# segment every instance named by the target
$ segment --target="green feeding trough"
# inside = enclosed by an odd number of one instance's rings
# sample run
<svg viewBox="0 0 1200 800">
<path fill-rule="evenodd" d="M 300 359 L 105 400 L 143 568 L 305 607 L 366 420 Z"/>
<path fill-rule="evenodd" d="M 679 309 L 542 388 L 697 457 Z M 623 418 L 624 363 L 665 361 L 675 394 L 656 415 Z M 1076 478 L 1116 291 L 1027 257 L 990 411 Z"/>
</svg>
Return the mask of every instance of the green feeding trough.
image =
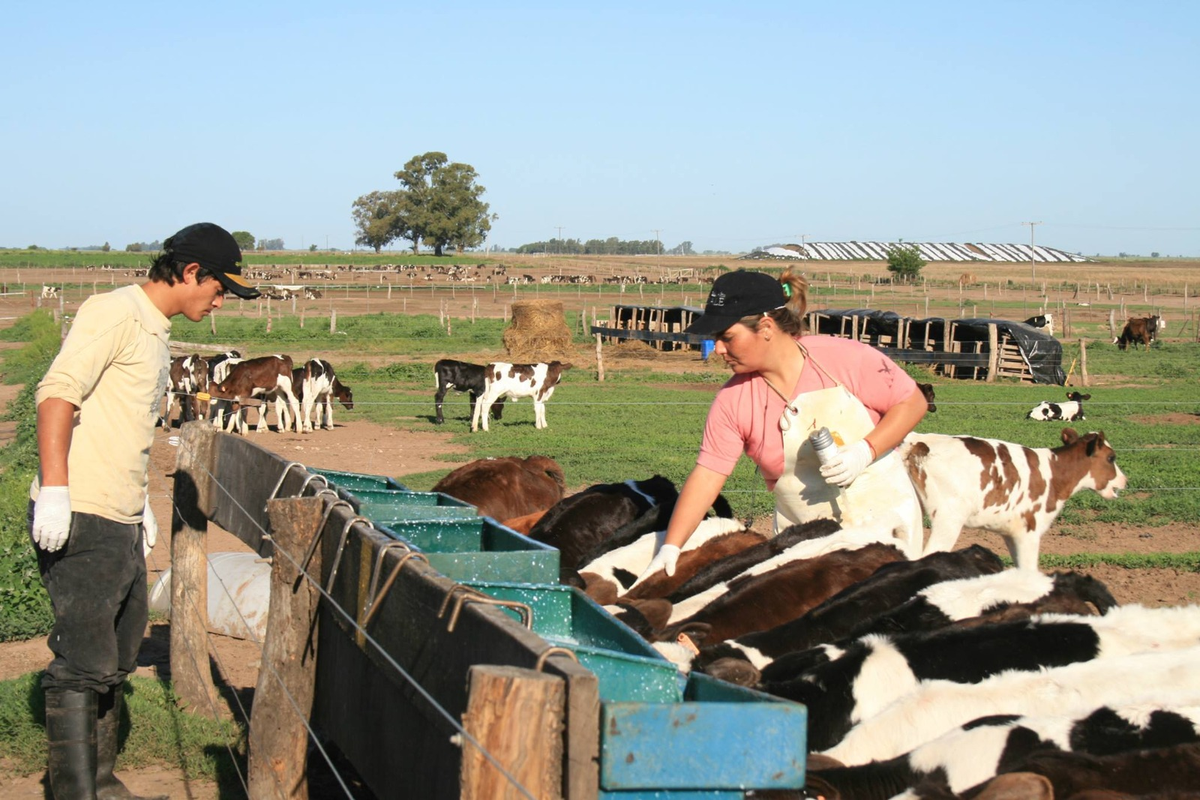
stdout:
<svg viewBox="0 0 1200 800">
<path fill-rule="evenodd" d="M 376 520 L 438 520 L 471 519 L 477 516 L 477 508 L 440 492 L 419 492 L 403 490 L 366 488 L 362 489 L 345 490 L 344 496 L 358 509 L 358 513 Z"/>
<path fill-rule="evenodd" d="M 561 585 L 529 585 L 512 583 L 471 581 L 466 584 L 499 600 L 518 602 L 530 608 L 532 616 L 532 630 L 551 644 L 573 651 L 580 663 L 598 676 L 600 701 L 672 702 L 682 699 L 683 679 L 675 666 L 661 657 L 647 641 L 615 618 L 584 593 L 575 588 Z M 504 609 L 520 621 L 519 612 Z"/>
<path fill-rule="evenodd" d="M 802 705 L 694 673 L 686 678 L 645 640 L 576 588 L 556 585 L 536 586 L 494 582 L 468 582 L 469 586 L 500 600 L 522 603 L 530 608 L 533 630 L 549 643 L 573 651 L 582 665 L 597 675 L 601 707 L 600 797 L 616 800 L 676 800 L 742 798 L 746 789 L 799 789 L 805 781 L 807 709 Z M 521 612 L 503 609 L 520 621 Z"/>
<path fill-rule="evenodd" d="M 407 491 L 408 488 L 389 477 L 370 474 L 321 469 L 308 467 L 308 472 L 323 476 L 335 487 L 351 492 L 370 489 Z"/>
<path fill-rule="evenodd" d="M 431 566 L 446 576 L 460 582 L 490 580 L 543 584 L 557 583 L 559 574 L 559 551 L 555 548 L 522 535 L 488 517 L 473 516 L 456 519 L 422 519 L 404 515 L 416 506 L 406 506 L 389 514 L 380 512 L 368 514 L 383 533 L 407 542 L 426 555 Z"/>
</svg>

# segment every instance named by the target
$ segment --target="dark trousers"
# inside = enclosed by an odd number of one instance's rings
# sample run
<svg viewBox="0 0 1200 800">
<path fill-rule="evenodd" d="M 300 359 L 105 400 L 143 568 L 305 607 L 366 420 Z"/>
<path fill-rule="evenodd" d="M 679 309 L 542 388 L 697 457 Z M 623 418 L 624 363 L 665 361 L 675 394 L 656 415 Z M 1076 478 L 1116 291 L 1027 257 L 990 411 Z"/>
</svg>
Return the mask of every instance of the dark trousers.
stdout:
<svg viewBox="0 0 1200 800">
<path fill-rule="evenodd" d="M 92 514 L 73 513 L 68 541 L 60 551 L 48 553 L 36 547 L 42 579 L 51 600 L 56 620 L 47 643 L 55 656 L 43 674 L 42 685 L 45 690 L 94 690 L 104 695 L 111 687 L 121 685 L 134 668 L 148 618 L 147 574 L 142 549 L 143 530 L 141 524 L 122 524 Z"/>
</svg>

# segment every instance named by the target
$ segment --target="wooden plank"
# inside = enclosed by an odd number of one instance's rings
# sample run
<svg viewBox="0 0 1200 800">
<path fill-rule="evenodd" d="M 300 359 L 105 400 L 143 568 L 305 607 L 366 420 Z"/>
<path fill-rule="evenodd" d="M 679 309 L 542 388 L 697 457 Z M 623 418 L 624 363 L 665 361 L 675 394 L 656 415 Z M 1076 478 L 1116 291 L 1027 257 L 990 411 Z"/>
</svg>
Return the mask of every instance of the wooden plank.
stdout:
<svg viewBox="0 0 1200 800">
<path fill-rule="evenodd" d="M 171 526 L 171 598 L 170 655 L 173 689 L 182 705 L 194 713 L 215 717 L 217 695 L 211 671 L 208 650 L 207 588 L 208 584 L 207 539 L 208 511 L 211 507 L 215 430 L 211 424 L 200 420 L 183 424 L 180 434 L 181 441 L 174 474 L 173 508 Z"/>
<path fill-rule="evenodd" d="M 316 618 L 319 594 L 290 558 L 279 556 L 272 560 L 269 615 L 261 660 L 272 668 L 260 670 L 251 717 L 248 777 L 249 797 L 304 800 L 308 797 L 306 772 L 308 739 L 307 721 L 311 713 L 314 694 L 316 651 Z M 276 547 L 287 553 L 304 553 L 321 525 L 324 503 L 316 497 L 270 500 L 267 508 Z M 309 565 L 310 574 L 320 577 L 320 555 L 316 553 Z"/>
<path fill-rule="evenodd" d="M 468 705 L 463 717 L 463 729 L 482 749 L 476 747 L 464 736 L 461 796 L 465 800 L 482 800 L 529 797 L 552 800 L 562 797 L 563 721 L 565 690 L 562 679 L 532 670 L 508 666 L 474 665 L 468 671 Z"/>
</svg>

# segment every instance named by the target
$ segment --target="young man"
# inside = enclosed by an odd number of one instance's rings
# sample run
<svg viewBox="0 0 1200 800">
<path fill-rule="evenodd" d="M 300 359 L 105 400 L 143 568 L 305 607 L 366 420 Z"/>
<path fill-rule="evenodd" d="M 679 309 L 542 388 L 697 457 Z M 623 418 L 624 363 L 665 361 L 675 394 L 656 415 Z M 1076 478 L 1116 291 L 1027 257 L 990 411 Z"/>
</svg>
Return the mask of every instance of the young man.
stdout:
<svg viewBox="0 0 1200 800">
<path fill-rule="evenodd" d="M 54 655 L 43 676 L 51 787 L 56 800 L 130 800 L 133 796 L 113 774 L 125 677 L 134 670 L 147 619 L 147 578 L 143 547 L 152 547 L 158 530 L 147 497 L 149 455 L 161 401 L 168 381 L 170 318 L 180 314 L 197 322 L 222 305 L 226 290 L 246 299 L 259 295 L 241 276 L 241 252 L 231 234 L 213 223 L 188 226 L 169 238 L 148 272 L 148 282 L 92 297 L 81 305 L 67 338 L 36 392 L 39 473 L 31 488 L 31 535 L 36 547 L 41 574 L 56 615 L 48 644 Z"/>
</svg>

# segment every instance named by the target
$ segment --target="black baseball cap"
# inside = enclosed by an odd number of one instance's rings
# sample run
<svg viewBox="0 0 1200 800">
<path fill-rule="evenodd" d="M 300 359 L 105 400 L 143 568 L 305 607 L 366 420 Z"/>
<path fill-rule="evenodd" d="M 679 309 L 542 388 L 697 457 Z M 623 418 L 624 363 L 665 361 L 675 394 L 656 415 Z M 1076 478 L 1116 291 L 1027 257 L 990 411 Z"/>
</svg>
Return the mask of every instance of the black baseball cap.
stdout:
<svg viewBox="0 0 1200 800">
<path fill-rule="evenodd" d="M 241 276 L 242 255 L 239 247 L 231 234 L 219 225 L 205 222 L 187 226 L 163 242 L 164 251 L 168 251 L 176 262 L 197 263 L 213 274 L 227 290 L 244 299 L 254 299 L 261 293 Z"/>
<path fill-rule="evenodd" d="M 745 317 L 776 310 L 786 305 L 787 301 L 782 284 L 774 277 L 765 273 L 737 270 L 718 277 L 714 282 L 708 297 L 703 315 L 690 324 L 684 332 L 715 337 Z"/>
</svg>

